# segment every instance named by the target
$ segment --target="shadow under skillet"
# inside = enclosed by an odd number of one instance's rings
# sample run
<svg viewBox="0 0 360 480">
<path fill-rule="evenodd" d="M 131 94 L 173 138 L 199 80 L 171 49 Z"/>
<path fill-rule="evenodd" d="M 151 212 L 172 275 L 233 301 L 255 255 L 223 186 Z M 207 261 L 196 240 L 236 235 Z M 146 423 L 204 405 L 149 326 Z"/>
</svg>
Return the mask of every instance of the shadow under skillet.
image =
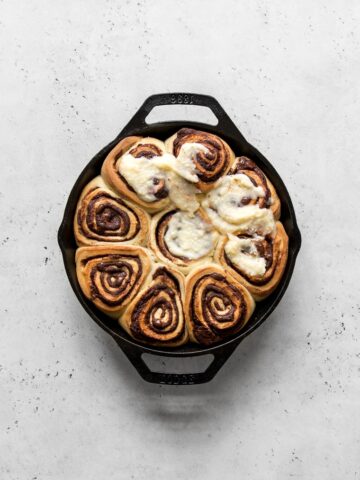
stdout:
<svg viewBox="0 0 360 480">
<path fill-rule="evenodd" d="M 276 331 L 280 326 L 280 319 L 275 313 L 269 320 L 268 328 L 263 327 L 244 339 L 218 374 L 211 382 L 198 385 L 176 385 L 171 386 L 148 383 L 141 378 L 116 343 L 109 341 L 108 350 L 109 367 L 113 370 L 114 377 L 118 371 L 118 381 L 124 383 L 129 388 L 144 398 L 142 404 L 147 416 L 158 422 L 169 424 L 170 428 L 176 428 L 180 425 L 185 425 L 192 421 L 206 422 L 214 415 L 214 407 L 219 414 L 238 397 L 239 390 L 246 390 L 248 384 L 252 382 L 256 373 L 256 369 L 261 362 L 261 358 L 268 343 L 271 339 L 265 337 L 276 335 Z M 177 363 L 181 366 L 182 361 L 187 359 L 176 358 Z M 210 409 L 205 407 L 211 405 Z"/>
</svg>

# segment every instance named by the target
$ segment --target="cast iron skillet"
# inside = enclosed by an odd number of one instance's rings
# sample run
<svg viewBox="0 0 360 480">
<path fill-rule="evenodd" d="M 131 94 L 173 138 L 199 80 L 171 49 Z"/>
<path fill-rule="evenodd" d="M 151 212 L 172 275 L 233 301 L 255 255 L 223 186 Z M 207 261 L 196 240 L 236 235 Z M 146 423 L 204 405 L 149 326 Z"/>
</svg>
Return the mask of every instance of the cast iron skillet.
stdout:
<svg viewBox="0 0 360 480">
<path fill-rule="evenodd" d="M 72 287 L 79 301 L 95 322 L 113 337 L 143 379 L 149 382 L 173 385 L 184 385 L 205 383 L 212 379 L 242 340 L 264 322 L 279 302 L 287 289 L 301 244 L 301 236 L 298 228 L 292 203 L 286 187 L 274 168 L 262 154 L 247 142 L 215 98 L 205 95 L 177 93 L 167 93 L 150 96 L 116 138 L 96 155 L 83 170 L 71 191 L 65 210 L 64 217 L 58 232 L 58 240 L 63 256 L 66 272 Z M 282 207 L 281 220 L 289 237 L 289 252 L 287 265 L 280 284 L 274 293 L 265 300 L 257 304 L 254 314 L 243 330 L 236 336 L 215 346 L 205 348 L 191 344 L 173 350 L 169 349 L 147 346 L 138 343 L 128 335 L 111 319 L 101 312 L 83 295 L 77 280 L 74 259 L 76 247 L 73 231 L 73 220 L 78 199 L 82 190 L 89 181 L 100 173 L 101 166 L 106 156 L 117 143 L 124 137 L 131 135 L 152 136 L 165 139 L 184 126 L 191 127 L 217 134 L 226 140 L 237 155 L 245 155 L 253 159 L 269 178 L 275 187 L 280 198 Z M 148 125 L 145 120 L 154 106 L 180 104 L 205 106 L 211 109 L 219 121 L 216 126 L 196 122 L 169 121 Z M 188 357 L 212 354 L 214 358 L 205 371 L 197 373 L 179 374 L 152 372 L 141 356 L 145 353 L 166 357 Z"/>
</svg>

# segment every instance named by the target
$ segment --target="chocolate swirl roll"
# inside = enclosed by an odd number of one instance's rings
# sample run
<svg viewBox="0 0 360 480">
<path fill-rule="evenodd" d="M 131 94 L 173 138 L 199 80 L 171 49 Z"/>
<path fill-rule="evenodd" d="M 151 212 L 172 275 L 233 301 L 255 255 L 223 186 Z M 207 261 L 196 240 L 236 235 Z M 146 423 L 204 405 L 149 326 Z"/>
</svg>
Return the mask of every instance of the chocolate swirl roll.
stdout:
<svg viewBox="0 0 360 480">
<path fill-rule="evenodd" d="M 251 295 L 242 285 L 216 264 L 209 264 L 193 271 L 186 279 L 185 294 L 185 315 L 191 341 L 208 346 L 219 342 L 239 332 L 247 322 L 253 312 L 255 304 Z"/>
<path fill-rule="evenodd" d="M 203 192 L 210 190 L 215 182 L 222 176 L 228 172 L 235 157 L 233 152 L 226 142 L 213 134 L 188 128 L 183 128 L 164 142 L 168 151 L 176 157 L 184 154 L 184 149 L 187 146 L 193 146 L 194 150 L 191 155 L 191 159 L 193 163 L 193 174 L 197 176 L 196 186 Z M 185 156 L 188 154 L 185 150 Z"/>
<path fill-rule="evenodd" d="M 89 247 L 81 247 L 77 249 L 75 258 L 77 277 L 81 288 L 86 297 L 90 300 L 101 310 L 109 315 L 117 317 L 126 305 L 134 298 L 144 281 L 150 270 L 151 262 L 146 250 L 140 247 L 130 246 L 110 246 L 101 245 Z"/>
<path fill-rule="evenodd" d="M 78 202 L 76 213 L 74 220 L 74 230 L 76 241 L 79 246 L 90 245 L 95 245 L 101 243 L 143 244 L 148 235 L 149 229 L 149 215 L 128 201 L 123 200 L 108 187 L 99 175 L 89 183 L 84 189 Z"/>
<path fill-rule="evenodd" d="M 170 202 L 168 188 L 166 181 L 166 173 L 157 160 L 165 154 L 165 147 L 163 142 L 154 138 L 130 137 L 126 137 L 118 143 L 108 155 L 105 160 L 102 167 L 101 174 L 104 179 L 113 189 L 149 212 L 156 212 L 167 207 Z"/>
<path fill-rule="evenodd" d="M 224 266 L 230 275 L 246 287 L 257 301 L 262 300 L 271 294 L 277 287 L 285 270 L 288 254 L 288 237 L 282 224 L 278 221 L 276 224 L 276 231 L 273 235 L 261 236 L 242 235 L 222 237 L 219 242 L 215 254 L 215 260 Z"/>
<path fill-rule="evenodd" d="M 150 230 L 150 247 L 158 258 L 163 262 L 169 265 L 175 265 L 182 273 L 186 274 L 193 268 L 212 258 L 218 235 L 202 210 L 200 208 L 194 215 L 177 209 L 168 209 L 167 211 L 159 213 L 152 218 Z"/>
<path fill-rule="evenodd" d="M 186 329 L 183 311 L 183 301 L 184 279 L 182 275 L 172 269 L 162 266 L 155 266 L 153 271 L 151 277 L 121 316 L 119 321 L 122 326 L 132 337 L 141 342 L 151 344 L 156 346 L 171 347 L 182 345 L 188 340 L 188 334 Z"/>
<path fill-rule="evenodd" d="M 262 187 L 265 195 L 256 199 L 246 198 L 242 198 L 242 204 L 245 205 L 257 204 L 261 208 L 269 208 L 272 210 L 275 219 L 280 219 L 281 207 L 280 201 L 275 189 L 272 184 L 262 171 L 256 164 L 256 163 L 247 157 L 243 156 L 236 158 L 231 168 L 228 173 L 228 175 L 243 174 L 250 178 L 255 187 Z"/>
</svg>

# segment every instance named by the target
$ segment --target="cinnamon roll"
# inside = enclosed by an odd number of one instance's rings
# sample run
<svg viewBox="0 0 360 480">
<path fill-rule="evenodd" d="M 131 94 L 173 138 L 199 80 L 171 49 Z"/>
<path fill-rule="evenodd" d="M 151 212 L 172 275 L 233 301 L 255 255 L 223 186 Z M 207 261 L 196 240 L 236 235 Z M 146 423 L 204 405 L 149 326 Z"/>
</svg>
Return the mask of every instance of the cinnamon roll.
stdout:
<svg viewBox="0 0 360 480">
<path fill-rule="evenodd" d="M 179 346 L 187 342 L 188 335 L 185 323 L 183 311 L 184 277 L 173 269 L 163 266 L 155 265 L 149 279 L 119 319 L 121 325 L 133 338 L 141 342 L 164 347 L 172 347 Z"/>
<path fill-rule="evenodd" d="M 272 184 L 255 162 L 244 156 L 237 157 L 226 142 L 214 134 L 189 128 L 182 128 L 164 142 L 156 138 L 133 136 L 123 138 L 108 154 L 102 166 L 101 175 L 93 179 L 83 190 L 78 201 L 74 222 L 74 235 L 78 247 L 75 257 L 79 285 L 87 299 L 103 312 L 115 318 L 131 337 L 139 342 L 162 347 L 177 347 L 189 341 L 209 346 L 230 338 L 239 333 L 254 312 L 255 303 L 269 296 L 278 285 L 286 267 L 288 252 L 288 238 L 283 226 L 278 220 L 280 216 L 280 200 Z"/>
<path fill-rule="evenodd" d="M 187 274 L 193 268 L 204 262 L 212 258 L 218 235 L 200 208 L 194 215 L 177 209 L 169 209 L 154 216 L 151 222 L 150 246 L 157 257 L 166 264 L 175 265 L 182 273 Z"/>
<path fill-rule="evenodd" d="M 101 173 L 106 182 L 117 191 L 149 212 L 155 212 L 160 210 L 166 208 L 169 203 L 169 193 L 166 181 L 167 176 L 166 171 L 167 164 L 163 169 L 163 162 L 161 157 L 165 154 L 165 147 L 163 142 L 155 138 L 127 137 L 119 142 L 108 155 L 103 164 Z"/>
<path fill-rule="evenodd" d="M 257 234 L 267 235 L 273 233 L 275 226 L 275 222 L 273 212 L 268 208 L 260 208 L 258 201 L 266 195 L 262 186 L 256 186 L 250 177 L 242 173 L 227 175 L 218 180 L 213 188 L 205 197 L 202 202 L 202 206 L 210 221 L 217 230 L 222 233 L 234 233 Z"/>
<path fill-rule="evenodd" d="M 74 230 L 76 241 L 79 246 L 88 245 L 95 245 L 101 243 L 143 244 L 148 237 L 149 229 L 149 215 L 141 209 L 128 201 L 123 200 L 106 185 L 101 176 L 98 176 L 89 183 L 84 189 L 79 199 L 74 220 Z"/>
<path fill-rule="evenodd" d="M 189 181 L 192 182 L 203 192 L 210 190 L 215 182 L 222 176 L 228 172 L 235 157 L 233 152 L 226 142 L 213 134 L 188 128 L 183 128 L 164 142 L 168 152 L 175 156 L 177 160 L 178 168 L 180 174 Z"/>
<path fill-rule="evenodd" d="M 190 339 L 194 342 L 209 346 L 236 334 L 244 327 L 252 314 L 255 306 L 254 300 L 245 287 L 216 264 L 208 264 L 193 271 L 186 279 L 184 308 Z"/>
<path fill-rule="evenodd" d="M 81 247 L 77 249 L 75 258 L 77 277 L 81 288 L 86 297 L 90 300 L 101 310 L 109 315 L 117 317 L 122 310 L 134 297 L 137 293 L 151 269 L 151 262 L 148 253 L 142 247 L 130 246 L 125 245 L 121 246 L 99 245 L 100 246 Z"/>
<path fill-rule="evenodd" d="M 248 197 L 242 198 L 242 204 L 245 205 L 257 204 L 261 208 L 270 208 L 272 211 L 275 219 L 279 220 L 281 211 L 281 206 L 279 198 L 273 185 L 254 161 L 244 156 L 235 158 L 236 159 L 227 175 L 245 174 L 250 178 L 255 187 L 261 187 L 263 190 L 263 196 L 257 197 L 256 199 Z"/>
<path fill-rule="evenodd" d="M 251 293 L 257 301 L 264 299 L 274 291 L 280 281 L 285 269 L 288 255 L 288 237 L 282 224 L 279 222 L 276 223 L 276 232 L 272 235 L 262 236 L 240 235 L 236 236 L 231 234 L 226 237 L 222 237 L 219 242 L 215 254 L 215 260 L 221 264 L 232 277 L 244 285 Z"/>
</svg>

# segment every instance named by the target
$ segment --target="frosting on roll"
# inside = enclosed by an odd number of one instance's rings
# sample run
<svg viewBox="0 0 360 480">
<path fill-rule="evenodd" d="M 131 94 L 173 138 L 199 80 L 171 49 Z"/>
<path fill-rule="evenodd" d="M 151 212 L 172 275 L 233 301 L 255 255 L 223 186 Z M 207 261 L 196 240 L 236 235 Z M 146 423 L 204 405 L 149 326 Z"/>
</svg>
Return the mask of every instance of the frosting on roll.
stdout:
<svg viewBox="0 0 360 480">
<path fill-rule="evenodd" d="M 221 238 L 218 242 L 214 256 L 215 261 L 221 264 L 229 273 L 232 276 L 247 288 L 256 300 L 262 300 L 272 293 L 277 286 L 282 276 L 287 263 L 288 249 L 288 237 L 282 223 L 277 220 L 274 234 L 264 236 L 256 235 L 247 235 L 243 234 L 235 236 L 230 234 Z"/>
<path fill-rule="evenodd" d="M 173 158 L 173 162 L 174 164 L 173 168 L 175 172 L 186 180 L 195 183 L 199 181 L 196 160 L 197 155 L 201 153 L 205 155 L 209 154 L 209 150 L 203 145 L 199 143 L 184 143 L 181 147 L 176 157 L 169 154 L 169 156 Z"/>
<path fill-rule="evenodd" d="M 255 186 L 252 182 L 249 177 L 243 174 L 236 174 L 221 178 L 216 184 L 215 188 L 208 193 L 202 204 L 211 221 L 218 230 L 223 233 L 232 232 L 239 232 L 268 234 L 274 231 L 275 223 L 273 215 L 270 209 L 260 208 L 258 204 L 249 204 L 252 200 L 265 196 L 264 189 L 260 186 Z"/>
<path fill-rule="evenodd" d="M 207 189 L 204 184 L 212 184 L 229 170 L 234 156 L 229 146 L 221 139 L 217 136 L 213 134 L 188 128 L 182 128 L 172 137 L 165 142 L 169 150 L 175 157 L 180 158 L 185 154 L 191 153 L 192 161 L 194 165 L 193 173 L 196 174 L 196 179 L 190 181 L 198 181 L 201 189 Z"/>
<path fill-rule="evenodd" d="M 286 267 L 288 252 L 288 238 L 283 225 L 278 221 L 281 211 L 280 200 L 272 184 L 254 161 L 246 157 L 237 157 L 226 141 L 214 134 L 189 128 L 182 128 L 164 141 L 151 137 L 131 136 L 116 140 L 106 155 L 99 175 L 87 184 L 80 195 L 73 220 L 74 234 L 78 247 L 75 256 L 77 279 L 86 299 L 107 315 L 116 319 L 129 335 L 136 341 L 162 347 L 177 347 L 189 341 L 206 345 L 216 344 L 240 332 L 253 313 L 256 301 L 264 299 L 276 289 Z M 265 163 L 264 172 L 271 172 Z"/>
<path fill-rule="evenodd" d="M 169 197 L 176 207 L 191 214 L 193 214 L 200 207 L 200 203 L 198 199 L 199 190 L 195 186 L 194 184 L 190 183 L 180 176 L 174 172 L 169 172 L 168 179 Z"/>
<path fill-rule="evenodd" d="M 148 202 L 153 202 L 162 198 L 169 196 L 175 205 L 184 210 L 194 212 L 199 206 L 196 196 L 199 192 L 193 184 L 198 181 L 195 166 L 193 159 L 199 152 L 205 152 L 208 150 L 203 145 L 194 143 L 190 144 L 185 144 L 181 149 L 178 157 L 164 151 L 152 144 L 140 143 L 130 150 L 120 158 L 118 164 L 119 172 L 126 182 L 137 194 L 141 200 Z"/>
<path fill-rule="evenodd" d="M 227 175 L 236 175 L 241 174 L 246 175 L 255 187 L 261 187 L 263 193 L 257 197 L 249 197 L 250 200 L 256 200 L 260 207 L 266 207 L 270 206 L 273 202 L 267 180 L 264 174 L 258 166 L 253 161 L 246 157 L 240 157 L 236 159 L 235 163 Z"/>
<path fill-rule="evenodd" d="M 149 161 L 149 159 L 145 157 L 136 158 L 132 154 L 128 153 L 123 156 L 119 162 L 120 172 L 127 182 L 136 192 L 141 199 L 147 202 L 152 202 L 165 197 L 168 196 L 168 189 L 166 185 L 166 172 L 154 161 Z"/>
<path fill-rule="evenodd" d="M 192 260 L 198 259 L 208 254 L 213 249 L 216 238 L 216 234 L 208 223 L 203 220 L 200 215 L 192 216 L 185 212 L 179 211 L 170 217 L 164 237 L 164 240 L 168 249 L 174 256 L 186 258 Z"/>
<path fill-rule="evenodd" d="M 260 254 L 262 253 L 257 247 L 256 242 L 263 241 L 264 237 L 246 238 L 240 238 L 231 234 L 228 234 L 229 239 L 225 245 L 225 253 L 230 262 L 238 268 L 246 273 L 246 274 L 251 276 L 264 275 L 266 268 L 266 258 Z"/>
</svg>

